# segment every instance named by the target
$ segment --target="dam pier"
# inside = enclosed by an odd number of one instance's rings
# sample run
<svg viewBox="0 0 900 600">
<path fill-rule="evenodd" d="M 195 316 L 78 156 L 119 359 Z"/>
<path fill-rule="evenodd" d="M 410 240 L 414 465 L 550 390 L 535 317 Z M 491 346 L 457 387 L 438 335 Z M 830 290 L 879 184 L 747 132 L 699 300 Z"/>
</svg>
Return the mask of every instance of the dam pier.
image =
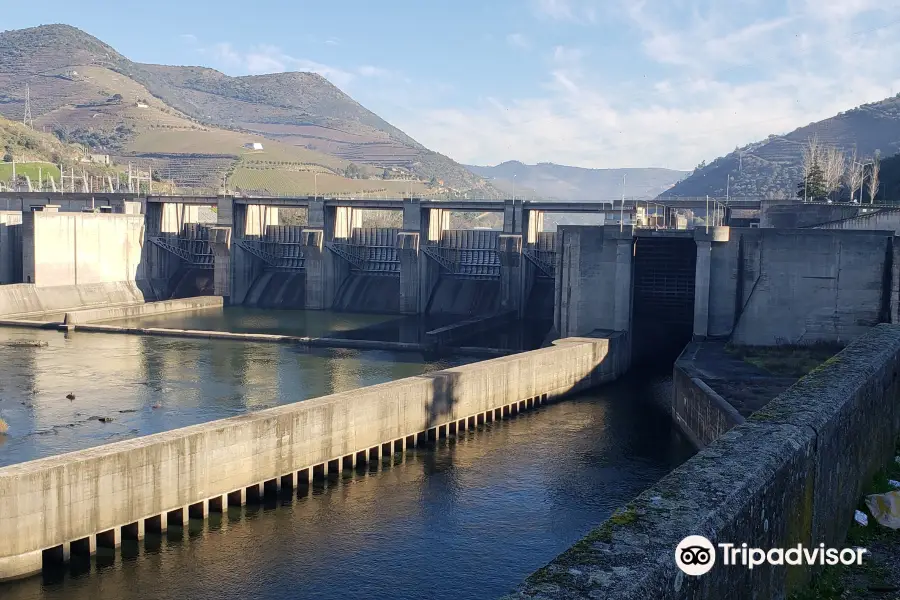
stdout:
<svg viewBox="0 0 900 600">
<path fill-rule="evenodd" d="M 738 533 L 758 542 L 837 541 L 845 531 L 859 490 L 900 432 L 896 375 L 900 357 L 900 249 L 894 228 L 865 228 L 860 222 L 893 223 L 889 217 L 847 216 L 846 226 L 816 222 L 828 209 L 793 207 L 801 228 L 759 226 L 789 210 L 743 199 L 717 211 L 715 224 L 689 225 L 678 211 L 703 207 L 700 200 L 678 200 L 657 207 L 587 203 L 219 197 L 118 197 L 92 198 L 1 195 L 0 254 L 0 326 L 58 329 L 75 339 L 106 330 L 139 340 L 153 335 L 328 347 L 330 338 L 141 327 L 140 320 L 184 313 L 253 309 L 415 317 L 427 324 L 380 350 L 418 352 L 435 347 L 455 349 L 500 328 L 540 328 L 540 341 L 524 351 L 440 369 L 393 375 L 374 385 L 349 387 L 295 401 L 136 434 L 0 467 L 0 580 L 18 579 L 71 560 L 227 511 L 424 448 L 440 445 L 536 410 L 533 418 L 562 398 L 577 396 L 706 340 L 737 348 L 845 346 L 837 356 L 753 410 L 745 410 L 703 380 L 709 373 L 678 358 L 671 398 L 654 399 L 661 412 L 698 453 L 643 494 L 583 540 L 580 550 L 562 554 L 519 586 L 515 598 L 543 598 L 588 587 L 623 598 L 715 597 L 730 584 L 722 577 L 676 584 L 675 568 L 662 559 L 682 534 L 704 532 L 712 539 Z M 451 228 L 459 212 L 501 214 L 499 229 Z M 546 215 L 583 215 L 601 222 L 544 230 Z M 366 210 L 398 213 L 399 227 L 366 226 Z M 766 581 L 776 595 L 791 583 L 763 569 L 746 577 Z M 713 510 L 726 479 L 745 495 Z M 378 350 L 378 342 L 346 340 L 339 347 L 365 352 Z M 305 212 L 304 225 L 281 223 L 286 209 Z M 605 543 L 621 549 L 627 564 L 609 562 Z M 773 528 L 754 525 L 760 509 L 769 517 Z M 832 482 L 848 473 L 856 473 L 841 490 Z M 854 444 L 860 449 L 850 457 L 838 449 Z M 287 368 L 260 367 L 272 378 Z M 690 481 L 706 481 L 708 495 Z"/>
</svg>

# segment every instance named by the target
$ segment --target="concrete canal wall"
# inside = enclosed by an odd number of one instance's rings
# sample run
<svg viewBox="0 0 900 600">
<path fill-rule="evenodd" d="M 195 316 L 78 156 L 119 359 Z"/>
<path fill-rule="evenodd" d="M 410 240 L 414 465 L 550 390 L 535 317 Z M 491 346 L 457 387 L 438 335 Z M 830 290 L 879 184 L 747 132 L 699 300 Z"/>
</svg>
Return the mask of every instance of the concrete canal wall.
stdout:
<svg viewBox="0 0 900 600">
<path fill-rule="evenodd" d="M 224 306 L 222 296 L 201 296 L 197 297 L 131 305 L 86 309 L 66 312 L 63 322 L 67 325 L 73 325 L 156 315 L 212 308 L 220 308 Z"/>
<path fill-rule="evenodd" d="M 0 317 L 7 318 L 50 313 L 63 313 L 67 311 L 88 308 L 107 307 L 117 305 L 142 303 L 154 299 L 150 293 L 146 294 L 136 281 L 118 281 L 105 283 L 43 287 L 32 284 L 13 284 L 0 286 Z"/>
<path fill-rule="evenodd" d="M 613 333 L 607 337 L 561 339 L 551 347 L 323 397 L 253 413 L 0 469 L 0 580 L 24 576 L 41 570 L 44 560 L 63 560 L 71 552 L 90 551 L 98 545 L 116 545 L 123 536 L 141 536 L 147 527 L 158 529 L 256 498 L 265 490 L 352 467 L 355 462 L 379 458 L 380 453 L 394 453 L 425 439 L 443 437 L 493 419 L 504 418 L 562 396 L 618 377 L 628 367 L 627 336 Z"/>
<path fill-rule="evenodd" d="M 544 568 L 533 574 L 509 600 L 564 598 L 660 599 L 783 598 L 809 581 L 813 568 L 762 565 L 753 569 L 717 566 L 701 577 L 686 577 L 676 566 L 673 554 L 678 543 L 688 535 L 703 535 L 714 544 L 731 543 L 764 549 L 806 546 L 842 547 L 864 485 L 892 455 L 900 428 L 900 326 L 877 325 L 836 355 L 635 499 L 614 516 Z"/>
</svg>

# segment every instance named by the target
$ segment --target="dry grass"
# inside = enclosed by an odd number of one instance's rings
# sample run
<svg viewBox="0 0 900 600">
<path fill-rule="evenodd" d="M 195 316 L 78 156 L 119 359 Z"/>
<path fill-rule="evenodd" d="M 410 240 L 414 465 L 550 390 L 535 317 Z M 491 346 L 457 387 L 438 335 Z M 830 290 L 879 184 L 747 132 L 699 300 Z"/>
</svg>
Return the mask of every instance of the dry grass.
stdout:
<svg viewBox="0 0 900 600">
<path fill-rule="evenodd" d="M 774 375 L 799 378 L 804 376 L 828 359 L 841 350 L 840 346 L 829 344 L 819 344 L 808 346 L 789 346 L 767 347 L 745 346 L 727 346 L 725 350 L 740 359 Z"/>
</svg>

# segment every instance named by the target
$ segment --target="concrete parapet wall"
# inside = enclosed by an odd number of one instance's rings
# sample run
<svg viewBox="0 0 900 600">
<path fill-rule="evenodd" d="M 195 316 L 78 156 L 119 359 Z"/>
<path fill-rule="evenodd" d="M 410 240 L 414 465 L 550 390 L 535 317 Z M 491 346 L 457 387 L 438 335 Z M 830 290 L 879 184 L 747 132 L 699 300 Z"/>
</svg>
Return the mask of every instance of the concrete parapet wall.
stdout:
<svg viewBox="0 0 900 600">
<path fill-rule="evenodd" d="M 197 297 L 145 303 L 141 304 L 100 308 L 85 309 L 67 312 L 64 318 L 64 324 L 72 325 L 137 317 L 163 314 L 210 308 L 223 308 L 223 298 L 219 296 L 202 296 Z"/>
<path fill-rule="evenodd" d="M 842 547 L 863 487 L 892 455 L 900 427 L 900 326 L 878 325 L 764 407 L 638 497 L 616 515 L 542 570 L 534 573 L 510 599 L 541 598 L 603 598 L 635 600 L 782 598 L 807 583 L 814 568 L 761 565 L 753 569 L 721 566 L 721 552 L 712 571 L 700 577 L 687 577 L 677 568 L 673 554 L 678 543 L 687 535 L 703 535 L 715 544 L 730 543 L 765 549 L 804 546 Z"/>
<path fill-rule="evenodd" d="M 827 229 L 860 230 L 888 230 L 893 231 L 896 235 L 900 235 L 900 209 L 883 209 L 817 225 L 814 228 Z"/>
<path fill-rule="evenodd" d="M 33 284 L 0 285 L 0 317 L 14 317 L 20 315 L 38 315 L 44 313 L 58 313 L 87 308 L 97 308 L 115 305 L 142 303 L 146 301 L 155 300 L 149 293 L 145 295 L 142 282 L 123 281 L 119 282 L 84 285 L 71 285 L 51 287 L 40 287 Z"/>
<path fill-rule="evenodd" d="M 763 200 L 761 205 L 760 216 L 760 228 L 769 228 L 789 229 L 810 227 L 829 222 L 856 216 L 860 210 L 860 206 L 851 204 L 809 204 L 796 201 Z"/>
<path fill-rule="evenodd" d="M 666 407 L 676 424 L 697 449 L 703 448 L 712 443 L 729 430 L 745 421 L 736 409 L 698 377 L 693 376 L 677 360 L 673 370 L 673 384 L 674 392 L 671 406 Z"/>
<path fill-rule="evenodd" d="M 391 451 L 423 432 L 437 436 L 530 407 L 547 400 L 617 378 L 622 363 L 622 335 L 614 334 L 608 338 L 585 338 L 561 340 L 551 347 L 323 397 L 240 416 L 7 467 L 0 469 L 0 580 L 33 573 L 41 569 L 42 552 L 104 532 L 201 503 L 201 512 L 205 512 L 207 500 L 220 502 L 224 495 L 320 466 L 330 472 L 364 451 L 371 458 L 386 443 Z"/>
</svg>

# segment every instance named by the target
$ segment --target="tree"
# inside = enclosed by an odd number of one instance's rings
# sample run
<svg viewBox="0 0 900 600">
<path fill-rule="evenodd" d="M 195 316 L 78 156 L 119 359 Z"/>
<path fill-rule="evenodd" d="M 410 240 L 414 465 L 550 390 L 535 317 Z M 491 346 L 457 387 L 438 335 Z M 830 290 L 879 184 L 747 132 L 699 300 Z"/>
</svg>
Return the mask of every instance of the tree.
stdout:
<svg viewBox="0 0 900 600">
<path fill-rule="evenodd" d="M 846 159 L 842 151 L 832 145 L 822 152 L 822 173 L 826 196 L 830 195 L 836 201 L 836 192 L 840 192 L 841 184 L 841 180 L 845 170 Z"/>
<path fill-rule="evenodd" d="M 798 186 L 797 196 L 809 201 L 816 201 L 825 199 L 827 194 L 824 178 L 823 170 L 818 163 L 812 163 L 809 168 L 805 178 Z"/>
<path fill-rule="evenodd" d="M 870 203 L 874 203 L 875 198 L 878 192 L 880 181 L 879 183 L 880 163 L 880 153 L 876 151 L 870 171 L 869 176 L 868 188 L 870 200 Z"/>
<path fill-rule="evenodd" d="M 9 163 L 13 162 L 14 158 L 11 153 L 7 152 L 3 155 L 3 162 L 8 163 Z"/>
<path fill-rule="evenodd" d="M 344 176 L 349 179 L 358 179 L 361 174 L 361 170 L 359 166 L 351 162 L 345 169 Z"/>
<path fill-rule="evenodd" d="M 802 161 L 803 159 L 802 170 L 804 183 L 800 185 L 801 189 L 807 192 L 809 187 L 806 183 L 811 181 L 813 167 L 819 169 L 819 178 L 822 177 L 820 164 L 821 162 L 821 149 L 816 135 L 812 138 L 808 139 L 807 145 L 803 148 Z M 807 193 L 801 194 L 797 194 L 805 200 L 812 199 Z"/>
<path fill-rule="evenodd" d="M 864 180 L 864 168 L 862 164 L 858 159 L 856 149 L 854 151 L 847 166 L 847 171 L 845 178 L 850 194 L 851 203 L 855 198 L 856 193 L 858 189 L 860 193 L 859 201 L 862 201 L 862 191 Z"/>
</svg>

